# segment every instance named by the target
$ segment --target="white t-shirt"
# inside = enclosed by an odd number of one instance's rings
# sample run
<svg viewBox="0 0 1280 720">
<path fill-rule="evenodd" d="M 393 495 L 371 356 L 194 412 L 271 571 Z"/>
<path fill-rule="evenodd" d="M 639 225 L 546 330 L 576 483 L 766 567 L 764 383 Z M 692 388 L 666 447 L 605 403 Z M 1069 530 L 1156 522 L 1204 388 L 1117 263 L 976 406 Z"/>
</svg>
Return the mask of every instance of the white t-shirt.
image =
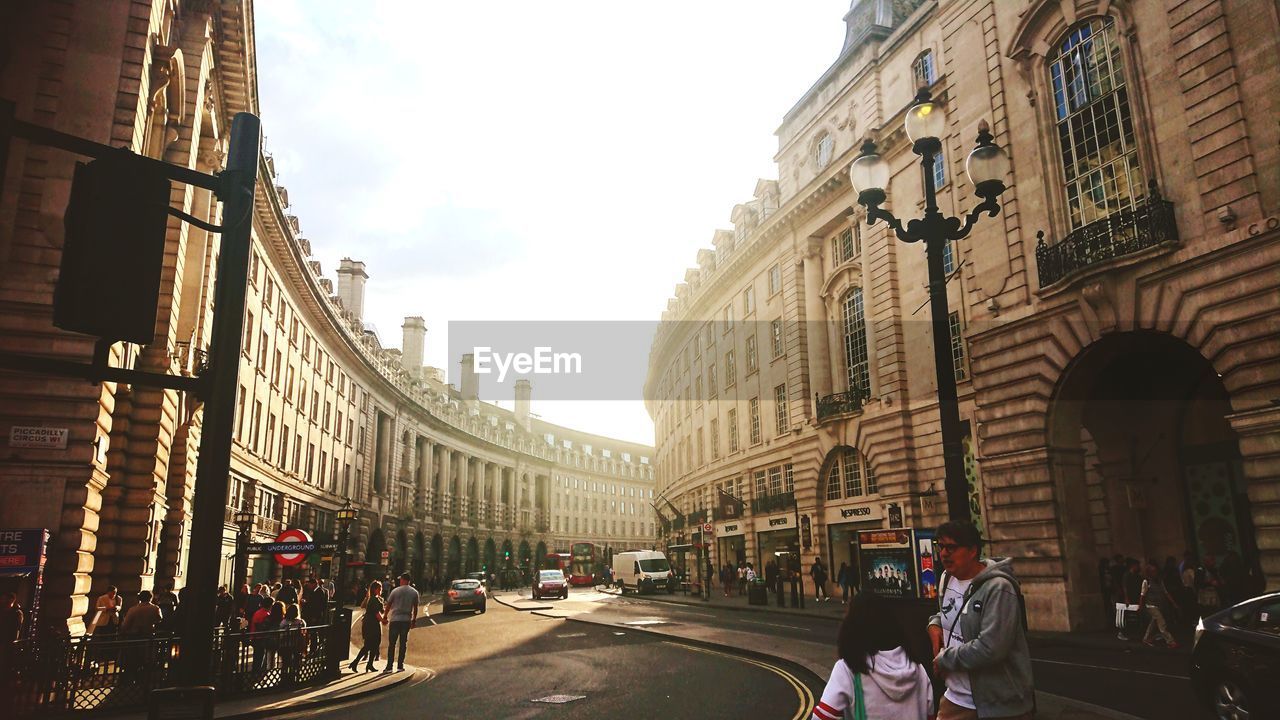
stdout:
<svg viewBox="0 0 1280 720">
<path fill-rule="evenodd" d="M 946 587 L 941 606 L 941 616 L 944 648 L 958 647 L 966 642 L 961 627 L 960 614 L 966 592 L 972 582 L 972 578 L 968 580 L 960 580 L 954 577 L 948 576 L 945 583 Z M 943 696 L 956 705 L 970 709 L 976 709 L 969 676 L 967 672 L 953 671 L 947 674 L 945 680 L 947 689 Z"/>
</svg>

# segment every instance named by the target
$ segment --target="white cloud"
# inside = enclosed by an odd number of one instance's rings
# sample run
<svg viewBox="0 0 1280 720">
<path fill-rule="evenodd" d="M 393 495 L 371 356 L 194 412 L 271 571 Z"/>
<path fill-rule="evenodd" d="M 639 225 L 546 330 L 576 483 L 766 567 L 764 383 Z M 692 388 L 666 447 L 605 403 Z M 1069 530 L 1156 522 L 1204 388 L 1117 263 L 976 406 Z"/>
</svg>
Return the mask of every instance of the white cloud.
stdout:
<svg viewBox="0 0 1280 720">
<path fill-rule="evenodd" d="M 640 5 L 580 0 L 464 3 L 269 0 L 255 4 L 261 101 L 266 138 L 296 212 L 327 273 L 346 255 L 368 262 L 367 318 L 379 327 L 384 344 L 398 345 L 402 317 L 422 314 L 429 324 L 427 362 L 456 373 L 457 358 L 444 358 L 447 321 L 487 319 L 654 319 L 715 228 L 726 227 L 733 204 L 749 199 L 757 178 L 776 176 L 774 131 L 787 111 L 839 54 L 849 0 L 656 2 Z M 549 421 L 624 438 L 652 443 L 652 427 L 640 403 L 537 403 Z"/>
</svg>

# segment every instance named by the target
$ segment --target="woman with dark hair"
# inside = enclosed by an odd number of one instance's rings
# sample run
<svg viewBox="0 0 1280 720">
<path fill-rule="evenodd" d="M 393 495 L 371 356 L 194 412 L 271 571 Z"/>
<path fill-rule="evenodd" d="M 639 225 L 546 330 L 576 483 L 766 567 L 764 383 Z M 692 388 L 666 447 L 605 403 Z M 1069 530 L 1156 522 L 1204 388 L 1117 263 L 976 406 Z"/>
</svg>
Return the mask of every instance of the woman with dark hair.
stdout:
<svg viewBox="0 0 1280 720">
<path fill-rule="evenodd" d="M 867 591 L 855 596 L 841 625 L 838 636 L 838 659 L 820 701 L 814 708 L 812 720 L 839 720 L 845 717 L 902 720 L 925 720 L 934 714 L 932 685 L 926 669 L 927 653 L 922 653 L 928 642 L 921 629 L 914 629 L 895 613 L 887 601 Z"/>
<path fill-rule="evenodd" d="M 360 661 L 367 657 L 366 672 L 371 672 L 375 670 L 374 661 L 378 659 L 382 635 L 381 628 L 383 617 L 384 602 L 381 597 L 382 583 L 375 580 L 370 583 L 361 605 L 365 612 L 362 623 L 362 637 L 364 645 L 356 657 L 349 665 L 350 671 L 355 672 Z"/>
</svg>

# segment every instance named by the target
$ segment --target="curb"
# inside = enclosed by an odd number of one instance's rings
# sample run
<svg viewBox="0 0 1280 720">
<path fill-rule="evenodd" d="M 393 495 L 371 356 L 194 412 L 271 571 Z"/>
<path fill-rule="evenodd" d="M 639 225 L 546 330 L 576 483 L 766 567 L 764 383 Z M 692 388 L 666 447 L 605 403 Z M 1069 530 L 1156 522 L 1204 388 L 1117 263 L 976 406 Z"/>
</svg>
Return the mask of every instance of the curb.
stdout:
<svg viewBox="0 0 1280 720">
<path fill-rule="evenodd" d="M 397 674 L 393 681 L 375 688 L 346 694 L 328 695 L 303 703 L 291 703 L 286 699 L 248 712 L 230 715 L 215 715 L 216 720 L 245 720 L 274 717 L 283 714 L 317 709 L 323 707 L 355 701 L 396 688 L 418 678 L 424 682 L 432 680 L 436 676 L 435 672 L 427 668 L 415 668 L 412 673 Z"/>
<path fill-rule="evenodd" d="M 504 606 L 517 611 L 527 612 L 531 612 L 543 610 L 551 610 L 555 607 L 550 605 L 545 605 L 530 607 L 519 607 L 501 599 L 496 594 L 489 597 L 495 601 Z"/>
<path fill-rule="evenodd" d="M 1189 662 L 1191 657 L 1192 642 L 1181 643 L 1179 649 L 1171 649 L 1161 646 L 1147 646 L 1139 641 L 1120 641 L 1111 636 L 1106 638 L 1087 636 L 1082 636 L 1078 634 L 1043 631 L 1029 631 L 1027 634 L 1028 644 L 1033 647 L 1060 646 L 1156 657 L 1182 657 Z"/>
<path fill-rule="evenodd" d="M 801 609 L 781 608 L 771 605 L 764 606 L 740 605 L 724 605 L 707 602 L 691 602 L 656 594 L 651 596 L 635 596 L 636 598 L 664 603 L 694 607 L 704 607 L 722 609 L 738 612 L 765 613 L 828 620 L 838 623 L 842 620 L 841 616 L 813 613 Z M 606 589 L 601 589 L 600 592 L 618 597 L 622 597 L 616 590 Z"/>
</svg>

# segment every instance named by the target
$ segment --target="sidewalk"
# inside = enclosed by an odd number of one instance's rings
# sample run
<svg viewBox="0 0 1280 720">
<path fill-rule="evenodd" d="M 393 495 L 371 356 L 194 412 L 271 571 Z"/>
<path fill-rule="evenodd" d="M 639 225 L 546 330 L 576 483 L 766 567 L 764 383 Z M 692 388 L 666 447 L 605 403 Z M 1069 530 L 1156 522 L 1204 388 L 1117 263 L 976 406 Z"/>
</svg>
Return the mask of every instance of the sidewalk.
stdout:
<svg viewBox="0 0 1280 720">
<path fill-rule="evenodd" d="M 767 659 L 778 659 L 801 666 L 823 680 L 828 678 L 835 659 L 835 624 L 829 642 L 817 642 L 795 639 L 779 644 L 776 637 L 690 625 L 654 625 L 642 627 L 592 619 L 589 612 L 564 618 L 568 621 L 616 627 L 629 632 L 645 634 Z M 713 607 L 742 611 L 772 613 L 778 615 L 801 615 L 839 621 L 843 616 L 845 608 L 838 599 L 816 603 L 807 597 L 804 609 L 790 607 L 790 597 L 788 593 L 788 607 L 748 605 L 745 597 L 735 596 L 726 598 L 720 593 L 705 601 L 693 595 L 658 593 L 638 596 L 642 599 L 688 606 Z M 1135 716 L 1065 697 L 1037 691 L 1037 720 L 1137 720 Z M 1064 633 L 1041 633 L 1048 638 L 1060 642 L 1071 637 Z M 564 617 L 537 607 L 535 613 L 552 617 Z M 615 595 L 618 591 L 597 587 L 598 591 Z M 1120 644 L 1112 635 L 1110 642 Z"/>
<path fill-rule="evenodd" d="M 349 701 L 393 688 L 412 681 L 427 681 L 435 675 L 428 669 L 406 665 L 405 672 L 387 672 L 351 673 L 344 667 L 340 678 L 333 682 L 277 692 L 266 692 L 221 699 L 215 704 L 214 717 L 224 720 L 274 717 L 283 713 L 307 710 Z M 145 720 L 149 713 L 144 712 L 104 716 L 113 720 Z"/>
</svg>

